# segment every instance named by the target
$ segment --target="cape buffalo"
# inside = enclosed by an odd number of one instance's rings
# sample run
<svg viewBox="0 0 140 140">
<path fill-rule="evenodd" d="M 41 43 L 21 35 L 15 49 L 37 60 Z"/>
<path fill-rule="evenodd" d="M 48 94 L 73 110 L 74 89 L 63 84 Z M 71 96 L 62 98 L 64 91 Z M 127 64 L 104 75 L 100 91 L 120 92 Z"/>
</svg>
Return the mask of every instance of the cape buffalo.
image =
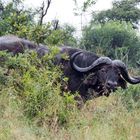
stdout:
<svg viewBox="0 0 140 140">
<path fill-rule="evenodd" d="M 14 55 L 20 53 L 24 53 L 24 51 L 28 49 L 31 50 L 35 50 L 38 54 L 39 57 L 41 57 L 47 53 L 49 52 L 47 51 L 49 51 L 47 47 L 41 44 L 37 44 L 28 40 L 21 38 L 18 37 L 13 35 L 6 35 L 8 36 L 4 36 L 0 37 L 0 51 L 5 50 L 9 52 L 12 52 L 13 54 Z"/>
<path fill-rule="evenodd" d="M 118 60 L 111 60 L 110 58 L 106 57 L 100 57 L 94 53 L 79 49 L 63 46 L 65 47 L 58 47 L 60 48 L 60 52 L 59 53 L 56 57 L 56 61 L 57 65 L 61 65 L 65 76 L 68 77 L 68 84 L 67 89 L 71 91 L 72 92 L 78 91 L 82 98 L 86 100 L 90 98 L 92 96 L 96 96 L 96 97 L 104 95 L 108 96 L 111 92 L 116 90 L 119 87 L 123 88 L 124 90 L 127 86 L 127 82 L 131 84 L 136 84 L 140 83 L 140 77 L 131 77 L 129 74 L 126 66 L 122 61 Z M 23 53 L 25 49 L 32 49 L 36 51 L 41 58 L 44 55 L 49 52 L 48 48 L 46 46 L 42 45 L 38 45 L 30 41 L 16 37 L 17 36 L 2 36 L 4 37 L 0 37 L 0 50 L 9 50 L 7 51 L 12 52 L 15 54 L 21 52 Z M 70 58 L 68 59 L 64 59 L 60 56 L 65 53 Z"/>
<path fill-rule="evenodd" d="M 106 57 L 100 57 L 98 56 L 94 53 L 78 49 L 76 49 L 68 47 L 63 47 L 61 51 L 62 54 L 67 52 L 67 55 L 71 58 L 68 60 L 59 61 L 61 62 L 63 66 L 64 74 L 69 78 L 68 85 L 68 89 L 74 92 L 75 91 L 79 91 L 80 95 L 85 99 L 89 99 L 92 96 L 96 96 L 96 97 L 104 95 L 108 96 L 111 92 L 116 90 L 119 86 L 120 87 L 124 89 L 127 88 L 127 82 L 131 84 L 136 84 L 140 83 L 140 77 L 131 77 L 129 74 L 126 66 L 122 61 L 118 60 L 111 60 L 110 58 Z M 95 91 L 93 92 L 90 91 Z"/>
</svg>

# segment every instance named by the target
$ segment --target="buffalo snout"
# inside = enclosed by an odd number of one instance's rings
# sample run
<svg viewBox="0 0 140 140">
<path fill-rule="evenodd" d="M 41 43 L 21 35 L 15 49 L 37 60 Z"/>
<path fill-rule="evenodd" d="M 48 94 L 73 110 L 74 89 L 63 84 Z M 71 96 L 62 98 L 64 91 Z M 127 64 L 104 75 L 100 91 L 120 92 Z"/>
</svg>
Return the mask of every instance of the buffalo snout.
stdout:
<svg viewBox="0 0 140 140">
<path fill-rule="evenodd" d="M 114 92 L 117 88 L 117 84 L 118 86 L 117 82 L 109 81 L 107 81 L 106 85 L 107 89 L 108 89 Z"/>
</svg>

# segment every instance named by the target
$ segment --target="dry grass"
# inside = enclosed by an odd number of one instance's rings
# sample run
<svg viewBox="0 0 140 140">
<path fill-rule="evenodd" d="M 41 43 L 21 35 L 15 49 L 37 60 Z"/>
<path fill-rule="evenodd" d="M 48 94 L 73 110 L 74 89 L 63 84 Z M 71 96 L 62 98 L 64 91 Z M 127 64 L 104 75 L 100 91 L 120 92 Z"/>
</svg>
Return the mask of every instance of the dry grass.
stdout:
<svg viewBox="0 0 140 140">
<path fill-rule="evenodd" d="M 76 115 L 70 119 L 68 127 L 62 127 L 57 125 L 50 129 L 49 126 L 44 124 L 43 126 L 39 127 L 33 122 L 29 122 L 29 121 L 23 114 L 19 107 L 10 99 L 4 96 L 0 97 L 1 118 L 0 119 L 0 139 L 3 140 L 40 140 L 82 140 L 119 140 L 117 139 L 126 140 L 136 140 L 140 139 L 140 108 L 134 108 L 133 110 L 129 111 L 123 103 L 121 96 L 113 95 L 107 98 L 102 97 L 89 101 Z"/>
</svg>

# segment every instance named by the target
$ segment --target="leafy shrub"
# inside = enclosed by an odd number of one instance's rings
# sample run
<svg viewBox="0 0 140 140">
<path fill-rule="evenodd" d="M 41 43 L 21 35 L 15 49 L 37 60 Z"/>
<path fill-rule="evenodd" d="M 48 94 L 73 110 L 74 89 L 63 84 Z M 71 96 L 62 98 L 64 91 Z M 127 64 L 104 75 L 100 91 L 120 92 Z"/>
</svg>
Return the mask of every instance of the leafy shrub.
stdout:
<svg viewBox="0 0 140 140">
<path fill-rule="evenodd" d="M 39 124 L 45 123 L 48 124 L 52 124 L 57 122 L 61 124 L 67 123 L 67 119 L 69 118 L 72 111 L 75 107 L 75 105 L 74 96 L 68 93 L 62 93 L 65 95 L 61 97 L 62 91 L 61 92 L 61 87 L 62 81 L 64 86 L 65 86 L 66 81 L 67 83 L 66 78 L 62 79 L 63 78 L 63 74 L 59 66 L 54 66 L 53 61 L 54 55 L 58 52 L 57 49 L 54 49 L 51 54 L 48 54 L 41 59 L 38 58 L 36 53 L 35 52 L 31 52 L 23 54 L 18 54 L 18 56 L 14 56 L 14 57 L 9 54 L 3 53 L 2 52 L 0 57 L 6 58 L 5 59 L 5 60 L 1 66 L 0 71 L 1 82 L 0 83 L 1 87 L 6 88 L 12 88 L 10 95 L 19 100 L 22 102 L 22 109 L 23 109 L 26 116 L 32 120 L 36 120 Z"/>
<path fill-rule="evenodd" d="M 97 24 L 97 25 L 92 23 L 84 29 L 83 34 L 82 44 L 85 49 L 95 52 L 101 55 L 105 55 L 108 56 L 113 59 L 119 59 L 128 64 L 132 66 L 134 66 L 136 65 L 136 61 L 138 61 L 139 55 L 139 46 L 140 44 L 139 37 L 136 32 L 131 25 L 125 22 L 114 21 L 110 21 L 106 23 L 102 25 L 103 24 Z"/>
</svg>

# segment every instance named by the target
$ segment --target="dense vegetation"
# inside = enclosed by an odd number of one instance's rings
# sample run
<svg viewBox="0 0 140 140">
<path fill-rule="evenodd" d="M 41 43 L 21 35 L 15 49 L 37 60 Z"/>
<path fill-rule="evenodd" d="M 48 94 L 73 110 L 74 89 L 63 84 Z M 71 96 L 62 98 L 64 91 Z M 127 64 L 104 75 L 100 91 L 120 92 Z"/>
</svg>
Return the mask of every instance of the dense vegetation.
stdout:
<svg viewBox="0 0 140 140">
<path fill-rule="evenodd" d="M 45 139 L 43 140 L 50 139 L 92 139 L 127 139 L 131 137 L 133 139 L 139 139 L 140 137 L 139 131 L 140 119 L 140 100 L 139 96 L 140 86 L 131 86 L 125 91 L 120 90 L 113 94 L 109 97 L 102 97 L 89 101 L 84 105 L 82 109 L 78 110 L 76 101 L 74 100 L 74 96 L 69 93 L 63 93 L 63 97 L 61 94 L 61 84 L 65 85 L 68 80 L 61 77 L 62 73 L 59 68 L 53 65 L 52 64 L 53 55 L 58 51 L 56 49 L 52 54 L 44 56 L 40 61 L 35 53 L 28 53 L 22 54 L 14 57 L 9 54 L 1 52 L 0 57 L 4 59 L 3 63 L 0 64 L 0 125 L 0 137 L 2 140 L 21 139 Z"/>
<path fill-rule="evenodd" d="M 136 66 L 136 62 L 139 61 L 140 55 L 140 37 L 138 36 L 136 31 L 132 28 L 131 24 L 127 24 L 126 22 L 112 21 L 110 21 L 103 25 L 97 24 L 99 25 L 91 24 L 91 26 L 85 28 L 85 30 L 83 34 L 83 41 L 82 39 L 83 48 L 86 48 L 87 50 L 91 50 L 96 52 L 102 55 L 108 56 L 113 59 L 119 59 L 126 63 L 127 65 L 131 65 Z"/>
<path fill-rule="evenodd" d="M 0 35 L 12 34 L 32 40 L 38 43 L 48 44 L 52 52 L 39 60 L 35 52 L 27 52 L 13 57 L 10 53 L 0 52 L 0 140 L 32 140 L 83 140 L 90 140 L 95 139 L 100 140 L 116 140 L 120 139 L 125 140 L 132 139 L 136 140 L 140 139 L 140 85 L 128 85 L 128 90 L 122 90 L 120 89 L 108 97 L 100 97 L 86 102 L 81 109 L 77 108 L 77 102 L 73 98 L 78 95 L 78 93 L 72 94 L 69 91 L 62 94 L 61 87 L 67 86 L 67 78 L 63 77 L 63 73 L 58 66 L 53 65 L 52 61 L 55 55 L 58 51 L 56 45 L 67 45 L 76 46 L 77 44 L 76 40 L 73 35 L 75 29 L 69 25 L 60 25 L 56 27 L 57 22 L 40 24 L 40 18 L 36 22 L 35 17 L 40 17 L 35 9 L 25 9 L 21 0 L 14 0 L 8 4 L 0 0 Z M 129 22 L 124 20 L 120 22 L 118 19 L 112 19 L 103 23 L 98 22 L 96 14 L 96 21 L 92 20 L 91 24 L 84 29 L 82 38 L 79 45 L 83 48 L 91 51 L 95 51 L 100 55 L 105 55 L 113 58 L 117 58 L 122 60 L 130 66 L 134 66 L 130 71 L 131 74 L 140 75 L 139 67 L 136 66 L 136 61 L 140 62 L 140 42 L 138 30 L 133 28 L 133 22 Z M 93 3 L 93 0 L 86 0 L 85 7 L 86 9 L 87 4 Z"/>
<path fill-rule="evenodd" d="M 113 59 L 119 59 L 123 61 L 127 64 L 131 66 L 136 66 L 136 62 L 140 60 L 140 38 L 139 34 L 138 25 L 140 17 L 139 1 L 135 0 L 123 0 L 119 1 L 119 0 L 113 2 L 113 8 L 105 11 L 102 11 L 97 13 L 93 12 L 91 22 L 84 29 L 83 33 L 83 37 L 81 41 L 81 46 L 86 49 L 89 50 L 95 51 L 102 55 L 105 55 L 110 57 Z"/>
</svg>

